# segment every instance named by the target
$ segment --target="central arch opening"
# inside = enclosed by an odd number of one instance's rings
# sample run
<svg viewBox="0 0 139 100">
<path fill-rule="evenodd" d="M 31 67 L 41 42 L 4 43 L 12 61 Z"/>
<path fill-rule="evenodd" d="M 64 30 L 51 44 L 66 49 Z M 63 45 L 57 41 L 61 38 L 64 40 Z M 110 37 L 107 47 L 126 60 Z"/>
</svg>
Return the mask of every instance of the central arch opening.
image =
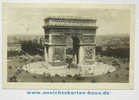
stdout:
<svg viewBox="0 0 139 100">
<path fill-rule="evenodd" d="M 76 36 L 68 35 L 66 39 L 66 55 L 72 58 L 72 61 L 76 64 L 80 63 L 79 62 L 79 53 L 80 43 L 80 39 Z"/>
</svg>

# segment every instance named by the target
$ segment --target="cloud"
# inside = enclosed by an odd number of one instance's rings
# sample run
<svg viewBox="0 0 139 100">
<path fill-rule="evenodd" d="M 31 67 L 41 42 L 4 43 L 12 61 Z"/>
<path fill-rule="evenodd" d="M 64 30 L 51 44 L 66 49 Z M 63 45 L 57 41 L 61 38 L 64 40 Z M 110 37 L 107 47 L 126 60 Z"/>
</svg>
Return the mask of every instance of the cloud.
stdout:
<svg viewBox="0 0 139 100">
<path fill-rule="evenodd" d="M 98 28 L 97 33 L 98 35 L 111 34 L 120 33 L 118 34 L 126 33 L 130 33 L 130 10 L 128 9 L 114 9 L 106 8 L 108 9 L 98 8 L 90 8 L 92 7 L 86 8 L 81 8 L 75 7 L 77 8 L 73 8 L 67 7 L 69 8 L 55 7 L 41 7 L 31 6 L 27 7 L 15 6 L 4 6 L 3 11 L 3 30 L 9 35 L 16 34 L 20 35 L 24 34 L 28 35 L 32 34 L 36 35 L 40 34 L 43 35 L 44 33 L 42 26 L 44 25 L 44 18 L 48 17 L 49 16 L 78 16 L 83 17 L 85 16 L 95 18 L 97 19 L 97 24 Z"/>
</svg>

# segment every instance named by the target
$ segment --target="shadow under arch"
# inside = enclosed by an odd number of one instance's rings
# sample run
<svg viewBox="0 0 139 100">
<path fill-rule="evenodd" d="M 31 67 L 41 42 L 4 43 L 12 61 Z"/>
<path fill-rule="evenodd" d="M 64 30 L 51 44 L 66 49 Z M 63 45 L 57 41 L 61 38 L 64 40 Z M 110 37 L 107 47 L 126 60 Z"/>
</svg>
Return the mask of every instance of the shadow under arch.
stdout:
<svg viewBox="0 0 139 100">
<path fill-rule="evenodd" d="M 67 41 L 67 51 L 66 49 L 67 54 L 72 55 L 72 59 L 76 61 L 75 62 L 77 65 L 79 62 L 79 52 L 80 44 L 80 40 L 78 36 L 74 36 L 71 35 L 67 36 L 66 43 Z"/>
</svg>

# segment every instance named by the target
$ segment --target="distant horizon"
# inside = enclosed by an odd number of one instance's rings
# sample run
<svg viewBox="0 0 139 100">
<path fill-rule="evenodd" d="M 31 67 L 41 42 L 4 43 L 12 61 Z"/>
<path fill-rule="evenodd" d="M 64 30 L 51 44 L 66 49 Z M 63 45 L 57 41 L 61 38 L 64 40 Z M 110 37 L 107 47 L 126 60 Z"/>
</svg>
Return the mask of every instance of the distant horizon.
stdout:
<svg viewBox="0 0 139 100">
<path fill-rule="evenodd" d="M 130 35 L 130 33 L 115 33 L 111 34 L 113 33 L 105 34 L 97 34 L 97 33 L 95 34 L 99 36 L 104 35 Z M 33 34 L 35 33 L 29 34 L 7 34 L 8 36 L 17 35 L 33 35 L 37 36 L 40 35 L 45 35 L 45 32 L 42 34 L 43 33 L 39 34 Z"/>
<path fill-rule="evenodd" d="M 99 36 L 129 36 L 131 34 L 126 33 L 122 34 L 118 33 L 120 34 L 101 34 L 97 35 L 96 33 L 96 37 Z M 30 34 L 10 34 L 6 36 L 44 36 L 46 35 L 38 34 L 34 34 L 36 35 Z"/>
</svg>

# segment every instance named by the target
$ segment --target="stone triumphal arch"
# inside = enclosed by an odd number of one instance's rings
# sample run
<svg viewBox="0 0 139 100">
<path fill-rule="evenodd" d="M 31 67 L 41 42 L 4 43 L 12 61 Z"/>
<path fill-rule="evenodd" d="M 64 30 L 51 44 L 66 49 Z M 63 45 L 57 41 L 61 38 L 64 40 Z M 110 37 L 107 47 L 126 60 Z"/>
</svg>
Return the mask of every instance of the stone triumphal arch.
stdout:
<svg viewBox="0 0 139 100">
<path fill-rule="evenodd" d="M 89 64 L 89 65 L 94 63 L 95 59 L 95 46 L 96 46 L 95 42 L 96 30 L 97 28 L 95 19 L 83 18 L 65 17 L 49 17 L 45 19 L 45 25 L 43 26 L 45 33 L 45 45 L 44 49 L 45 55 L 45 61 L 52 64 L 57 65 L 61 64 L 65 64 L 67 56 L 70 55 L 73 57 L 75 63 L 81 65 Z"/>
</svg>

